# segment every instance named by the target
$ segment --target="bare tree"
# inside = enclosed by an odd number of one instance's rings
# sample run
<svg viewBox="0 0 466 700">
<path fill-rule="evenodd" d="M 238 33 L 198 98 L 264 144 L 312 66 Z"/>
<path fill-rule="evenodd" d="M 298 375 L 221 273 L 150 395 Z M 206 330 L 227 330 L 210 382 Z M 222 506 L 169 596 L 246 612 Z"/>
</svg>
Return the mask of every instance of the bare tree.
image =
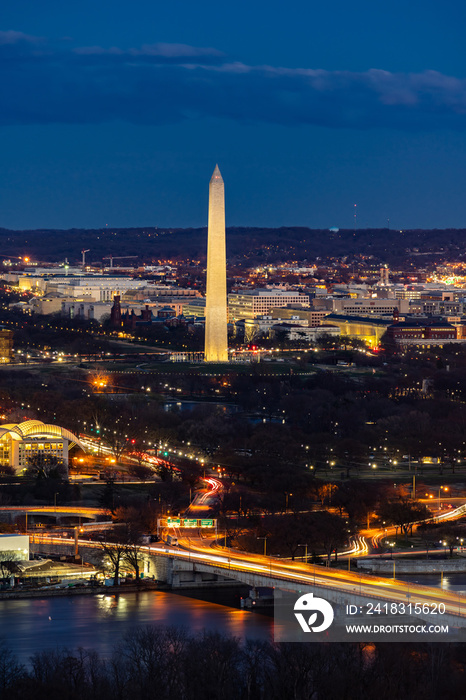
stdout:
<svg viewBox="0 0 466 700">
<path fill-rule="evenodd" d="M 426 520 L 432 515 L 427 507 L 418 501 L 403 497 L 401 497 L 396 500 L 383 501 L 380 505 L 378 511 L 380 517 L 395 526 L 399 526 L 406 539 L 410 530 L 412 532 L 413 525 L 417 522 Z"/>
<path fill-rule="evenodd" d="M 27 472 L 29 476 L 33 476 L 37 479 L 52 479 L 63 480 L 67 478 L 67 465 L 64 460 L 53 455 L 47 455 L 37 454 L 27 459 L 28 463 Z"/>
<path fill-rule="evenodd" d="M 126 551 L 126 545 L 122 543 L 116 543 L 106 542 L 101 545 L 102 550 L 113 569 L 113 580 L 114 578 L 113 586 L 119 586 L 119 577 L 121 564 Z"/>
<path fill-rule="evenodd" d="M 139 527 L 135 526 L 134 523 L 128 525 L 125 530 L 123 538 L 126 544 L 124 552 L 124 561 L 134 570 L 136 581 L 139 582 L 140 578 L 140 568 L 143 563 L 143 559 L 141 549 L 143 542 L 143 534 Z"/>
<path fill-rule="evenodd" d="M 0 640 L 0 697 L 8 697 L 8 691 L 11 691 L 15 684 L 22 680 L 26 673 L 25 667 L 19 664 L 11 651 L 6 646 L 3 640 Z"/>
<path fill-rule="evenodd" d="M 15 552 L 9 551 L 0 551 L 0 578 L 5 579 L 7 578 L 17 571 L 17 563 L 21 560 L 19 556 Z"/>
</svg>

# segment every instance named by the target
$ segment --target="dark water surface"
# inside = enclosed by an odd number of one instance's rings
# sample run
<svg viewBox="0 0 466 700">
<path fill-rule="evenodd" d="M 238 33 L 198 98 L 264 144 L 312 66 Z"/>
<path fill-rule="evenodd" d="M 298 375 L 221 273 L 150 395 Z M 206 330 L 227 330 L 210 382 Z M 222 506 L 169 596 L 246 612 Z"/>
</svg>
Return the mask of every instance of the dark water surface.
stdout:
<svg viewBox="0 0 466 700">
<path fill-rule="evenodd" d="M 161 591 L 151 591 L 138 593 L 118 594 L 106 593 L 90 595 L 36 599 L 0 600 L 0 635 L 22 663 L 27 663 L 31 655 L 36 651 L 60 647 L 94 649 L 104 656 L 110 655 L 114 647 L 129 632 L 139 626 L 153 625 L 174 626 L 196 633 L 206 629 L 246 639 L 270 639 L 272 635 L 272 619 L 263 615 Z"/>
<path fill-rule="evenodd" d="M 466 573 L 453 573 L 443 575 L 443 581 L 440 573 L 433 573 L 431 574 L 402 574 L 395 576 L 399 579 L 409 583 L 411 582 L 431 587 L 436 587 L 451 591 L 456 591 L 461 594 L 466 595 Z"/>
</svg>

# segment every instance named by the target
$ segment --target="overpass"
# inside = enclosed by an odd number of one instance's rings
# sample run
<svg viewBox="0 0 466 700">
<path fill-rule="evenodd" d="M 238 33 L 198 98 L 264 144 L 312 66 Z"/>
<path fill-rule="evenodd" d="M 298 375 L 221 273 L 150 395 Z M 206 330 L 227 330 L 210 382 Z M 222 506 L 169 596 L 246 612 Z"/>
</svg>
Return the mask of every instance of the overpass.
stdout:
<svg viewBox="0 0 466 700">
<path fill-rule="evenodd" d="M 31 516 L 45 516 L 50 518 L 54 518 L 57 523 L 62 518 L 72 518 L 75 522 L 85 520 L 94 521 L 101 517 L 108 519 L 111 515 L 110 511 L 103 508 L 64 506 L 57 506 L 53 505 L 47 506 L 10 506 L 0 507 L 0 513 L 9 516 L 10 523 L 15 517 L 24 515 L 28 518 Z M 64 527 L 66 523 L 61 523 Z"/>
</svg>

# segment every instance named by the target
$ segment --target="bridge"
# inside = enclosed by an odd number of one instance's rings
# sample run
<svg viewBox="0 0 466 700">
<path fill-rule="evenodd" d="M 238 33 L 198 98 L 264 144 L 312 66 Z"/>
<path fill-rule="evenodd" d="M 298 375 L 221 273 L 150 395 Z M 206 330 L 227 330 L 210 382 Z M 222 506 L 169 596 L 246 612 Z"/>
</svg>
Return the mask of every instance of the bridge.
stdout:
<svg viewBox="0 0 466 700">
<path fill-rule="evenodd" d="M 441 622 L 466 628 L 466 597 L 460 593 L 406 582 L 396 579 L 388 579 L 360 572 L 356 573 L 339 569 L 331 569 L 324 566 L 280 559 L 221 548 L 214 549 L 191 541 L 190 548 L 172 547 L 162 544 L 141 547 L 142 566 L 141 570 L 177 590 L 229 585 L 241 583 L 252 588 L 265 587 L 283 590 L 298 594 L 312 592 L 339 606 L 353 605 L 364 606 L 370 603 L 396 603 L 429 605 L 442 603 L 445 607 L 445 614 L 441 616 Z M 35 548 L 68 554 L 74 553 L 74 543 L 64 538 L 51 537 L 40 535 L 33 538 Z M 101 550 L 102 543 L 79 539 L 79 548 L 85 558 L 91 561 L 97 550 Z"/>
<path fill-rule="evenodd" d="M 25 506 L 10 506 L 0 507 L 0 512 L 8 515 L 11 521 L 15 516 L 26 515 L 27 517 L 34 516 L 45 516 L 54 518 L 57 522 L 61 518 L 73 518 L 76 522 L 78 519 L 85 520 L 94 521 L 101 517 L 109 518 L 111 514 L 109 510 L 102 508 L 66 506 L 58 506 L 54 505 L 46 506 Z"/>
</svg>

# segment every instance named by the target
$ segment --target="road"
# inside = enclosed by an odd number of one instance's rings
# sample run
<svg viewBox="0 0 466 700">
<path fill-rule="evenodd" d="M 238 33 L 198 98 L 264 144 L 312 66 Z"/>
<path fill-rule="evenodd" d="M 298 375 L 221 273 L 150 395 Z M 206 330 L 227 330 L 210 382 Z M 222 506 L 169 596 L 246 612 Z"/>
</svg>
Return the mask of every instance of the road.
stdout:
<svg viewBox="0 0 466 700">
<path fill-rule="evenodd" d="M 84 507 L 80 506 L 76 507 L 72 506 L 57 506 L 51 505 L 49 506 L 10 506 L 0 507 L 0 512 L 12 512 L 34 514 L 67 515 L 74 515 L 84 517 L 94 518 L 101 515 L 110 516 L 110 511 L 104 508 Z"/>
<path fill-rule="evenodd" d="M 426 522 L 434 522 L 439 523 L 453 521 L 466 515 L 466 504 L 463 503 L 455 508 L 450 510 L 444 511 L 439 510 L 434 516 L 425 520 L 418 521 L 413 525 L 419 525 Z M 365 537 L 372 540 L 371 541 L 372 546 L 376 549 L 380 547 L 381 540 L 395 535 L 399 527 L 390 526 L 386 528 L 376 529 L 365 531 Z"/>
<path fill-rule="evenodd" d="M 207 491 L 200 491 L 196 492 L 189 506 L 186 511 L 186 514 L 193 515 L 197 512 L 202 512 L 203 516 L 206 510 L 210 510 L 219 497 L 223 489 L 223 485 L 221 481 L 213 477 L 206 477 L 202 480 L 207 484 Z"/>
<path fill-rule="evenodd" d="M 374 601 L 424 604 L 443 603 L 448 614 L 466 616 L 466 597 L 440 588 L 433 588 L 394 579 L 388 579 L 367 574 L 325 568 L 321 566 L 289 561 L 282 561 L 276 558 L 222 548 L 222 552 L 215 552 L 209 544 L 193 538 L 184 538 L 178 547 L 170 547 L 162 543 L 143 547 L 140 550 L 149 554 L 177 558 L 182 560 L 204 564 L 217 570 L 223 570 L 225 576 L 235 578 L 235 572 L 241 573 L 256 574 L 263 579 L 271 579 L 271 585 L 276 585 L 278 580 L 286 588 L 296 589 L 299 584 L 324 587 L 350 594 L 363 595 Z M 61 544 L 70 544 L 70 539 L 43 534 L 33 537 L 35 543 Z M 79 546 L 101 548 L 101 543 L 96 541 L 80 540 Z"/>
</svg>

